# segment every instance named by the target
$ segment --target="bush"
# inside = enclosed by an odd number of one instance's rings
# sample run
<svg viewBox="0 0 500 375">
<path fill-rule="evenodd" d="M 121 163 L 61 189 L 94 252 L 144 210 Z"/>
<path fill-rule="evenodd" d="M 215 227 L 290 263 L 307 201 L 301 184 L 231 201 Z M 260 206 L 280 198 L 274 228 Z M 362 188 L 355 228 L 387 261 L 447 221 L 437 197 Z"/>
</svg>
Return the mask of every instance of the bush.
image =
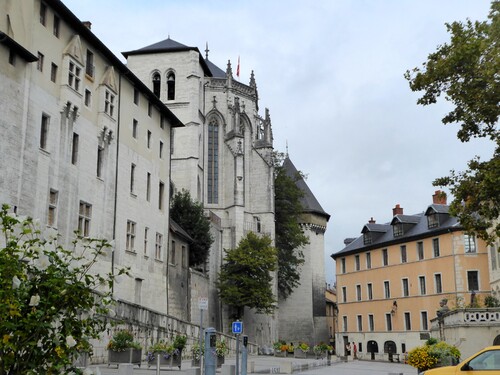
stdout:
<svg viewBox="0 0 500 375">
<path fill-rule="evenodd" d="M 73 367 L 73 362 L 81 351 L 92 353 L 91 339 L 98 339 L 107 326 L 103 317 L 107 316 L 112 302 L 110 293 L 114 278 L 112 274 L 100 275 L 91 273 L 92 267 L 111 246 L 106 240 L 77 237 L 74 241 L 72 250 L 65 250 L 58 242 L 59 235 L 54 229 L 49 228 L 42 231 L 40 223 L 30 218 L 21 217 L 9 212 L 9 206 L 3 205 L 0 211 L 0 375 L 39 374 L 82 372 Z M 117 274 L 126 273 L 124 269 Z"/>
<path fill-rule="evenodd" d="M 141 345 L 134 341 L 134 336 L 130 331 L 126 330 L 120 330 L 115 333 L 110 341 L 107 346 L 107 349 L 118 352 L 123 351 L 130 348 L 137 349 L 141 349 Z"/>
<path fill-rule="evenodd" d="M 408 353 L 408 364 L 416 368 L 420 371 L 423 371 L 434 367 L 438 364 L 443 365 L 449 365 L 457 363 L 461 355 L 459 349 L 443 341 L 437 343 L 437 339 L 428 339 L 426 344 L 415 348 Z"/>
</svg>

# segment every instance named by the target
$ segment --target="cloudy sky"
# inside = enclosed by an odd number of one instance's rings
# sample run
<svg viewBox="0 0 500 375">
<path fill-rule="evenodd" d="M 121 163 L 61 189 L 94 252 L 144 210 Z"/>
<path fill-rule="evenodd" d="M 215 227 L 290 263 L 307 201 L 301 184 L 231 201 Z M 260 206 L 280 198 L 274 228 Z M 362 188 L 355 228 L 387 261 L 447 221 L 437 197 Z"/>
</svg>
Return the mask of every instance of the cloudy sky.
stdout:
<svg viewBox="0 0 500 375">
<path fill-rule="evenodd" d="M 489 159 L 494 149 L 486 142 L 477 141 L 462 145 L 456 138 L 457 126 L 441 124 L 441 120 L 448 107 L 446 101 L 430 107 L 416 106 L 418 94 L 411 92 L 403 75 L 406 70 L 420 65 L 437 46 L 450 40 L 444 23 L 459 20 L 486 20 L 490 5 L 488 0 L 213 0 L 62 0 L 80 19 L 92 21 L 92 31 L 116 54 L 146 46 L 170 37 L 183 44 L 198 47 L 202 54 L 208 41 L 209 59 L 224 70 L 229 59 L 233 65 L 233 72 L 240 56 L 240 82 L 247 83 L 253 69 L 259 90 L 261 113 L 265 107 L 270 109 L 276 150 L 285 151 L 287 143 L 290 157 L 298 169 L 307 175 L 307 183 L 325 210 L 331 215 L 325 239 L 325 260 L 328 282 L 334 282 L 334 264 L 329 255 L 342 250 L 344 238 L 359 236 L 363 225 L 372 217 L 380 223 L 390 221 L 394 204 L 400 204 L 407 215 L 425 211 L 436 188 L 431 185 L 434 178 L 446 175 L 451 169 L 463 170 L 467 161 L 476 155 Z"/>
</svg>

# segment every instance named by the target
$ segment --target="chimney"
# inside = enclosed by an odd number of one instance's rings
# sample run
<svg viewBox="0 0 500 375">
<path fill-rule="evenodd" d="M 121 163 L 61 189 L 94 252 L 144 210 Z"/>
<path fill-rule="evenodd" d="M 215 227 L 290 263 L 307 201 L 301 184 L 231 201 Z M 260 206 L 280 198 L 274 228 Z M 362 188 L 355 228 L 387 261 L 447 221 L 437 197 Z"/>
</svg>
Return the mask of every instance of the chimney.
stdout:
<svg viewBox="0 0 500 375">
<path fill-rule="evenodd" d="M 433 200 L 433 204 L 439 204 L 446 205 L 447 203 L 447 198 L 446 193 L 440 190 L 436 190 L 433 196 L 432 195 Z"/>
<path fill-rule="evenodd" d="M 89 21 L 82 21 L 82 24 L 87 28 L 90 30 L 91 30 L 91 25 L 93 24 Z"/>
<path fill-rule="evenodd" d="M 372 216 L 371 219 L 367 222 L 370 224 L 375 224 L 376 222 L 373 218 Z"/>
<path fill-rule="evenodd" d="M 398 214 L 402 215 L 403 213 L 403 209 L 404 208 L 400 207 L 400 204 L 396 204 L 394 208 L 393 209 L 393 216 L 400 215 Z"/>
</svg>

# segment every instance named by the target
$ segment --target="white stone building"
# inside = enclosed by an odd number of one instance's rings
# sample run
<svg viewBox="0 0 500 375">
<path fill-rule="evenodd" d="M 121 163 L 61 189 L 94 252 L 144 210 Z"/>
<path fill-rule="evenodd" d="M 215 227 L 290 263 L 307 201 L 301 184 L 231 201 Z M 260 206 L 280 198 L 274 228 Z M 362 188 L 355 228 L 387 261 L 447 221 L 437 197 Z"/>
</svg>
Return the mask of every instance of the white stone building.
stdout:
<svg viewBox="0 0 500 375">
<path fill-rule="evenodd" d="M 146 83 L 186 126 L 175 129 L 172 146 L 172 183 L 175 190 L 185 189 L 190 191 L 192 197 L 202 202 L 213 223 L 215 241 L 211 251 L 209 269 L 209 325 L 226 332 L 231 329 L 231 311 L 224 310 L 218 299 L 214 283 L 224 255 L 223 250 L 236 247 L 241 239 L 250 231 L 269 235 L 274 240 L 274 191 L 272 155 L 273 148 L 271 122 L 267 108 L 264 117 L 259 116 L 258 94 L 253 72 L 247 86 L 234 78 L 229 61 L 225 72 L 212 63 L 207 56 L 203 57 L 196 47 L 188 47 L 169 38 L 152 45 L 134 51 L 124 52 L 128 67 L 142 80 Z M 253 341 L 262 345 L 272 342 L 276 336 L 276 317 L 246 311 L 244 319 L 245 334 Z"/>
<path fill-rule="evenodd" d="M 99 262 L 99 272 L 109 272 L 119 267 L 130 267 L 131 278 L 126 277 L 114 290 L 116 298 L 163 312 L 167 311 L 166 284 L 167 244 L 169 225 L 170 132 L 172 127 L 183 126 L 179 119 L 90 31 L 90 24 L 85 25 L 59 0 L 34 0 L 24 1 L 2 0 L 0 23 L 0 127 L 2 134 L 0 141 L 0 171 L 0 201 L 9 204 L 20 214 L 39 218 L 44 226 L 57 228 L 66 247 L 70 244 L 75 229 L 85 236 L 111 239 L 115 241 L 114 250 Z"/>
</svg>

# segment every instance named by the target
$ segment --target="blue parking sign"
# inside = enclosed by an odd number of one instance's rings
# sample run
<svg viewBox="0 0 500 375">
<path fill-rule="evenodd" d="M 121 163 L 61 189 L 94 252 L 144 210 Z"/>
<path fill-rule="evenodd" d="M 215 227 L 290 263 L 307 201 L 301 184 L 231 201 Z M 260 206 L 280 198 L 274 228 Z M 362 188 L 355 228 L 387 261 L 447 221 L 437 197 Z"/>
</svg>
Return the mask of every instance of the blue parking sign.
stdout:
<svg viewBox="0 0 500 375">
<path fill-rule="evenodd" d="M 232 323 L 232 333 L 235 334 L 241 334 L 242 332 L 243 325 L 242 322 L 238 321 Z"/>
</svg>

